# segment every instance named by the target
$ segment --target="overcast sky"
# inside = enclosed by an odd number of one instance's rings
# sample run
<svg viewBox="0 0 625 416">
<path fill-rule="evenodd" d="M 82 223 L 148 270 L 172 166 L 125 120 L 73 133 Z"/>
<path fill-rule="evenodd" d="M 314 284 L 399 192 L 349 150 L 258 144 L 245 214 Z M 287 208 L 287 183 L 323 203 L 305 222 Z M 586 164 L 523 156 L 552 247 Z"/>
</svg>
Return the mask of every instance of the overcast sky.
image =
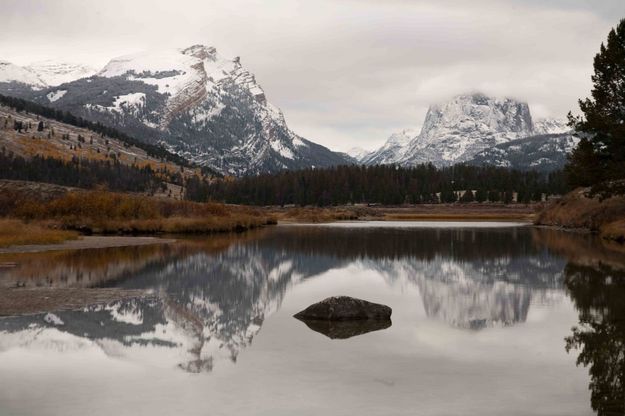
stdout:
<svg viewBox="0 0 625 416">
<path fill-rule="evenodd" d="M 560 117 L 577 108 L 576 100 L 589 93 L 593 57 L 609 31 L 625 13 L 625 0 L 269 0 L 249 1 L 227 0 L 97 0 L 0 0 L 0 59 L 22 64 L 44 59 L 57 58 L 101 67 L 112 57 L 147 49 L 166 47 L 183 47 L 197 43 L 215 46 L 224 56 L 240 56 L 243 65 L 256 74 L 270 101 L 282 109 L 291 128 L 300 135 L 336 150 L 346 150 L 353 146 L 374 148 L 382 144 L 392 132 L 421 126 L 428 105 L 467 91 L 480 91 L 492 95 L 513 97 L 528 101 L 535 117 Z"/>
</svg>

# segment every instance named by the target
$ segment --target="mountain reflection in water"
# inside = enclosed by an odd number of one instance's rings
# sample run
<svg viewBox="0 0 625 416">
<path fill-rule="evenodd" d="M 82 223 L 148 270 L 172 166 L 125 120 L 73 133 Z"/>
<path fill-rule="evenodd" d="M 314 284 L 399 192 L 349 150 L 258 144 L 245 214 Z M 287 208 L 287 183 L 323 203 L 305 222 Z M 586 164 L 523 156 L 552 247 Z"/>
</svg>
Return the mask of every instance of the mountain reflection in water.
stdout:
<svg viewBox="0 0 625 416">
<path fill-rule="evenodd" d="M 149 289 L 155 294 L 154 298 L 125 300 L 86 308 L 80 311 L 56 311 L 53 318 L 44 314 L 0 319 L 0 350 L 49 341 L 45 336 L 56 337 L 54 343 L 93 341 L 108 355 L 128 358 L 140 362 L 153 360 L 191 372 L 209 372 L 224 362 L 233 362 L 251 344 L 267 317 L 279 309 L 286 295 L 297 286 L 331 270 L 353 267 L 364 272 L 374 272 L 389 286 L 415 287 L 427 317 L 460 330 L 481 330 L 485 328 L 511 326 L 525 322 L 532 307 L 559 303 L 568 293 L 579 310 L 580 324 L 566 341 L 567 348 L 580 352 L 579 363 L 590 367 L 593 408 L 608 414 L 616 409 L 622 413 L 623 397 L 624 293 L 622 272 L 615 271 L 619 256 L 609 255 L 610 251 L 590 253 L 587 247 L 601 247 L 584 237 L 531 228 L 471 229 L 343 229 L 306 227 L 280 227 L 237 237 L 218 237 L 205 240 L 181 242 L 173 245 L 21 256 L 17 267 L 0 271 L 0 287 L 114 287 L 124 289 Z M 324 328 L 312 328 L 332 338 L 344 338 L 369 332 L 372 328 Z M 596 256 L 602 259 L 596 265 L 592 261 Z M 578 254 L 581 249 L 587 256 L 582 258 Z M 59 342 L 58 333 L 66 334 Z M 155 353 L 145 355 L 146 348 Z"/>
</svg>

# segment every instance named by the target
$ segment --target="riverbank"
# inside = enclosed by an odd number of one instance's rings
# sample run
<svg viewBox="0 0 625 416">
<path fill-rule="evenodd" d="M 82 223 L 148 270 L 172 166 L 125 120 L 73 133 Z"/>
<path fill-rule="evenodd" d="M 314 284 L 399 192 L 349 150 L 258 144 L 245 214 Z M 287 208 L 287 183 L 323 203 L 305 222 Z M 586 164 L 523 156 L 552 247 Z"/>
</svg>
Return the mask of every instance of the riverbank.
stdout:
<svg viewBox="0 0 625 416">
<path fill-rule="evenodd" d="M 328 207 L 270 207 L 264 209 L 280 222 L 287 223 L 295 223 L 299 222 L 318 223 L 349 220 L 378 221 L 471 221 L 516 221 L 533 222 L 538 212 L 543 208 L 543 204 L 506 204 L 468 203 L 466 204 L 427 204 L 396 206 L 367 206 L 363 205 Z"/>
<path fill-rule="evenodd" d="M 535 224 L 560 228 L 567 230 L 584 231 L 600 235 L 604 239 L 613 240 L 625 244 L 625 195 L 619 192 L 595 192 L 590 188 L 578 188 L 558 200 L 551 203 L 536 217 Z"/>
<path fill-rule="evenodd" d="M 72 231 L 56 229 L 50 227 L 44 224 L 36 223 L 32 223 L 28 224 L 16 219 L 0 219 L 0 253 L 6 247 L 28 245 L 58 244 L 68 240 L 79 238 L 79 233 Z"/>
<path fill-rule="evenodd" d="M 71 250 L 94 249 L 128 247 L 158 244 L 169 244 L 175 242 L 175 239 L 169 239 L 153 237 L 121 236 L 85 236 L 61 242 L 50 244 L 33 244 L 15 245 L 8 247 L 0 248 L 0 254 L 25 253 L 34 253 L 50 251 Z M 0 263 L 1 268 L 3 263 Z"/>
<path fill-rule="evenodd" d="M 0 247 L 31 244 L 56 244 L 66 240 L 74 239 L 81 235 L 149 235 L 172 234 L 205 234 L 244 231 L 277 223 L 276 219 L 266 212 L 257 208 L 241 206 L 232 206 L 216 203 L 200 203 L 132 194 L 115 193 L 106 191 L 69 191 L 59 195 L 40 197 L 27 192 L 28 188 L 20 188 L 11 192 L 0 195 L 0 216 L 4 217 L 0 222 Z"/>
</svg>

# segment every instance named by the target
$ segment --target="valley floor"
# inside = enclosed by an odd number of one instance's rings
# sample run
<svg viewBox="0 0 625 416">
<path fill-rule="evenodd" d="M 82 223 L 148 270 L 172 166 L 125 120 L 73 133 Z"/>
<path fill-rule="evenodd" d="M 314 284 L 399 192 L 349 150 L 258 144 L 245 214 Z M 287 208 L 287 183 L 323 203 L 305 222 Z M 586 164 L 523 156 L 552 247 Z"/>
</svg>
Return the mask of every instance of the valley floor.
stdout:
<svg viewBox="0 0 625 416">
<path fill-rule="evenodd" d="M 538 212 L 543 208 L 543 204 L 507 204 L 469 203 L 467 204 L 428 204 L 397 206 L 377 206 L 355 205 L 324 208 L 312 207 L 270 207 L 266 209 L 281 222 L 287 223 L 296 222 L 327 222 L 343 220 L 365 220 L 392 221 L 455 220 L 474 221 L 486 220 L 503 221 L 533 221 Z"/>
</svg>

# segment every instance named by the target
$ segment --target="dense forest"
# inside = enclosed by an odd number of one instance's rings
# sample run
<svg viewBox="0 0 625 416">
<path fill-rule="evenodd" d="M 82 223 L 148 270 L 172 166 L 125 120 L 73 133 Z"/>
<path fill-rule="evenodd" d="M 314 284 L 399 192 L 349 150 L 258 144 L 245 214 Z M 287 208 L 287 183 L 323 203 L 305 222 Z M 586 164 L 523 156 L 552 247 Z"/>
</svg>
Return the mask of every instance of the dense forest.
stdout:
<svg viewBox="0 0 625 416">
<path fill-rule="evenodd" d="M 0 104 L 8 106 L 19 112 L 27 112 L 51 119 L 77 127 L 89 129 L 101 135 L 119 140 L 124 143 L 144 150 L 149 156 L 172 162 L 180 166 L 190 167 L 191 165 L 188 160 L 180 156 L 170 152 L 163 147 L 143 142 L 127 135 L 113 128 L 104 125 L 100 123 L 95 123 L 76 116 L 68 112 L 54 109 L 29 101 L 18 98 L 6 96 L 0 94 Z"/>
<path fill-rule="evenodd" d="M 481 167 L 462 165 L 443 168 L 437 168 L 430 164 L 407 168 L 392 165 L 370 166 L 342 166 L 324 169 L 309 169 L 246 177 L 236 180 L 205 181 L 197 177 L 187 181 L 186 198 L 198 201 L 221 201 L 229 203 L 253 205 L 281 205 L 294 204 L 302 206 L 311 205 L 323 206 L 362 203 L 393 205 L 411 203 L 493 202 L 523 202 L 540 201 L 544 195 L 559 195 L 569 191 L 562 171 L 545 174 L 535 172 L 524 172 L 495 167 Z"/>
<path fill-rule="evenodd" d="M 166 189 L 166 185 L 152 169 L 148 166 L 142 168 L 124 165 L 118 162 L 104 161 L 80 160 L 76 158 L 69 162 L 54 158 L 37 156 L 27 159 L 2 151 L 0 155 L 0 179 L 20 180 L 51 183 L 60 185 L 91 189 L 97 186 L 104 186 L 110 190 L 126 192 L 143 192 L 152 193 L 160 189 Z"/>
</svg>

